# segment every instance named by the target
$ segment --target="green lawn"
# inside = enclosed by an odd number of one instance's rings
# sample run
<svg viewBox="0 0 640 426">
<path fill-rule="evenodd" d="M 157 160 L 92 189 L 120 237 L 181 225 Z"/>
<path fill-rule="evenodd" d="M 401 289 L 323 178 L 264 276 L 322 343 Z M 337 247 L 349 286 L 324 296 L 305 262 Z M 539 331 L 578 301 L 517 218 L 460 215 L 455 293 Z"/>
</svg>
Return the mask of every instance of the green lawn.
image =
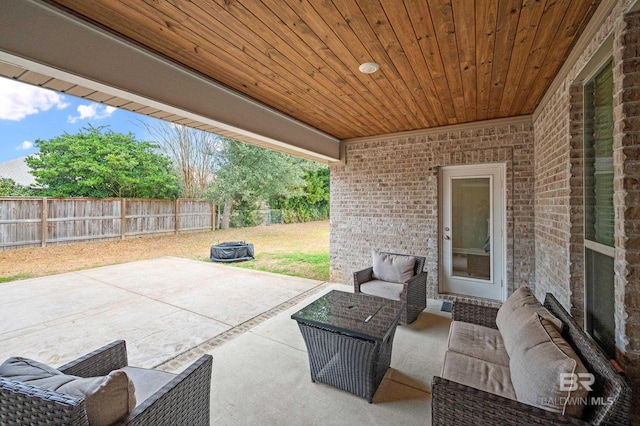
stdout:
<svg viewBox="0 0 640 426">
<path fill-rule="evenodd" d="M 308 278 L 323 281 L 329 281 L 329 252 L 309 253 L 296 251 L 291 253 L 271 252 L 257 254 L 254 260 L 245 262 L 240 262 L 231 264 L 237 267 L 264 271 L 286 275 Z"/>
</svg>

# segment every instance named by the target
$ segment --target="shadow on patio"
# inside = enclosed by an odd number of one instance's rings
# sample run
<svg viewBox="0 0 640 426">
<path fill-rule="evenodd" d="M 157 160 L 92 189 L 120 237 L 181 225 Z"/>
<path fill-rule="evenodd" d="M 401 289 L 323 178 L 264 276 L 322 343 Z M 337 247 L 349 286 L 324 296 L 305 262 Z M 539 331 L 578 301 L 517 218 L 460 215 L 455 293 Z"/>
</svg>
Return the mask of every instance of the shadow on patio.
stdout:
<svg viewBox="0 0 640 426">
<path fill-rule="evenodd" d="M 239 425 L 256 424 L 426 424 L 430 418 L 430 385 L 432 377 L 440 372 L 451 315 L 440 311 L 440 303 L 433 301 L 412 325 L 397 327 L 391 366 L 370 405 L 366 400 L 323 384 L 311 382 L 306 348 L 295 321 L 290 319 L 290 315 L 331 289 L 353 291 L 348 286 L 254 271 L 186 259 L 168 257 L 7 283 L 0 286 L 0 361 L 12 356 L 23 356 L 57 366 L 117 339 L 127 340 L 130 365 L 153 367 L 172 372 L 180 371 L 204 352 L 213 355 L 211 410 L 211 424 Z"/>
</svg>

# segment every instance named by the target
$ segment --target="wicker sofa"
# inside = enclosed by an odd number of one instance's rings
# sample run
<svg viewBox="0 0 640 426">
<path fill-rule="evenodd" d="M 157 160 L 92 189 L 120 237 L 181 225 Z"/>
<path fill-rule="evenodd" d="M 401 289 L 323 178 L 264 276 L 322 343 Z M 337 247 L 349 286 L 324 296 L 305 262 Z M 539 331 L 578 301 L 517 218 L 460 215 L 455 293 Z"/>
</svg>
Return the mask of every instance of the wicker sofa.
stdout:
<svg viewBox="0 0 640 426">
<path fill-rule="evenodd" d="M 68 377 L 77 377 L 90 385 L 71 385 L 76 392 L 82 386 L 96 388 L 96 395 L 83 397 L 44 388 L 30 383 L 42 382 L 43 377 L 36 378 L 29 383 L 0 377 L 0 425 L 19 425 L 80 426 L 96 424 L 112 424 L 104 421 L 107 411 L 112 411 L 120 399 L 113 396 L 113 390 L 107 390 L 106 381 L 92 382 L 108 376 L 114 384 L 113 373 L 119 374 L 124 369 L 135 387 L 135 399 L 130 399 L 132 410 L 113 423 L 118 426 L 129 425 L 168 426 L 178 425 L 205 426 L 210 425 L 210 396 L 212 361 L 212 355 L 203 355 L 179 374 L 128 366 L 125 341 L 119 340 L 102 347 L 55 370 L 50 369 L 55 375 L 43 378 L 66 381 Z M 21 375 L 26 369 L 37 368 L 46 376 L 50 368 L 39 362 L 15 357 L 9 367 L 15 369 L 18 363 Z M 115 391 L 122 391 L 121 386 Z M 134 390 L 129 388 L 124 391 Z"/>
<path fill-rule="evenodd" d="M 632 397 L 630 387 L 598 346 L 578 325 L 575 321 L 551 294 L 547 294 L 543 306 L 562 323 L 558 332 L 579 358 L 587 372 L 580 376 L 590 385 L 591 390 L 582 400 L 583 405 L 579 419 L 563 413 L 550 411 L 548 407 L 540 408 L 529 403 L 519 401 L 521 395 L 507 397 L 503 388 L 496 392 L 488 390 L 484 384 L 470 384 L 472 374 L 458 373 L 460 377 L 455 378 L 447 364 L 451 352 L 463 341 L 472 355 L 482 357 L 487 345 L 492 347 L 489 351 L 501 350 L 501 338 L 487 338 L 499 334 L 497 323 L 498 309 L 469 303 L 455 302 L 452 313 L 452 332 L 457 321 L 459 330 L 470 330 L 476 327 L 476 331 L 469 333 L 461 340 L 459 336 L 450 336 L 442 377 L 435 376 L 432 382 L 432 425 L 549 425 L 553 424 L 598 425 L 628 425 L 630 421 L 630 412 Z M 524 365 L 523 370 L 531 369 L 529 376 L 534 381 L 544 377 L 545 365 Z M 489 368 L 480 374 L 497 375 Z M 506 376 L 520 375 L 511 368 Z M 531 386 L 524 389 L 525 393 L 531 391 Z M 502 378 L 508 380 L 517 380 L 511 377 Z"/>
</svg>

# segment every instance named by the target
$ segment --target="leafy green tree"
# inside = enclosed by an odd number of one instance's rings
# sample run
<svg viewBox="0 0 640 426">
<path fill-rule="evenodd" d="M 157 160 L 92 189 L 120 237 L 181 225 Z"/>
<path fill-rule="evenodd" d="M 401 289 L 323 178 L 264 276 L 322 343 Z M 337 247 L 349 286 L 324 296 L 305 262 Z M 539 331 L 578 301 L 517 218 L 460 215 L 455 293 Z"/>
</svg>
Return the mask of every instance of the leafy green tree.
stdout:
<svg viewBox="0 0 640 426">
<path fill-rule="evenodd" d="M 0 196 L 28 196 L 32 195 L 32 191 L 28 187 L 21 185 L 17 184 L 13 179 L 7 178 L 0 178 Z"/>
<path fill-rule="evenodd" d="M 310 167 L 304 175 L 305 184 L 302 195 L 269 200 L 269 204 L 274 208 L 285 210 L 284 220 L 288 223 L 293 222 L 301 222 L 326 219 L 329 217 L 330 203 L 330 183 L 329 168 L 325 166 L 318 166 L 316 167 Z"/>
<path fill-rule="evenodd" d="M 305 183 L 303 177 L 305 170 L 301 165 L 304 160 L 288 155 L 248 144 L 227 138 L 222 138 L 219 154 L 219 162 L 215 170 L 215 178 L 210 190 L 210 197 L 219 205 L 224 206 L 221 223 L 221 228 L 225 229 L 229 227 L 231 212 L 234 205 L 251 204 L 274 198 L 300 195 Z"/>
<path fill-rule="evenodd" d="M 43 195 L 66 197 L 80 196 L 101 198 L 110 197 L 154 198 L 176 198 L 180 190 L 177 177 L 173 171 L 170 159 L 157 152 L 157 146 L 148 142 L 140 142 L 135 139 L 133 134 L 116 133 L 103 127 L 90 126 L 73 135 L 67 133 L 49 140 L 36 140 L 35 145 L 40 149 L 39 153 L 28 157 L 26 161 L 42 190 Z"/>
</svg>

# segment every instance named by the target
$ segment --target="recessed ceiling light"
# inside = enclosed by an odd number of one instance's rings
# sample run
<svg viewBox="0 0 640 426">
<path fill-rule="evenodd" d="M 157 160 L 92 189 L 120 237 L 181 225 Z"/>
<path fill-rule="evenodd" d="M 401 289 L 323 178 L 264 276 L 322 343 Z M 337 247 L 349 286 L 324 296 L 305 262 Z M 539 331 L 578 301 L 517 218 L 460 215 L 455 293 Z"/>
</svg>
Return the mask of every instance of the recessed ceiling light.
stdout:
<svg viewBox="0 0 640 426">
<path fill-rule="evenodd" d="M 370 74 L 374 73 L 379 70 L 380 66 L 378 63 L 372 62 L 368 62 L 361 64 L 359 67 L 359 71 L 366 74 Z"/>
</svg>

